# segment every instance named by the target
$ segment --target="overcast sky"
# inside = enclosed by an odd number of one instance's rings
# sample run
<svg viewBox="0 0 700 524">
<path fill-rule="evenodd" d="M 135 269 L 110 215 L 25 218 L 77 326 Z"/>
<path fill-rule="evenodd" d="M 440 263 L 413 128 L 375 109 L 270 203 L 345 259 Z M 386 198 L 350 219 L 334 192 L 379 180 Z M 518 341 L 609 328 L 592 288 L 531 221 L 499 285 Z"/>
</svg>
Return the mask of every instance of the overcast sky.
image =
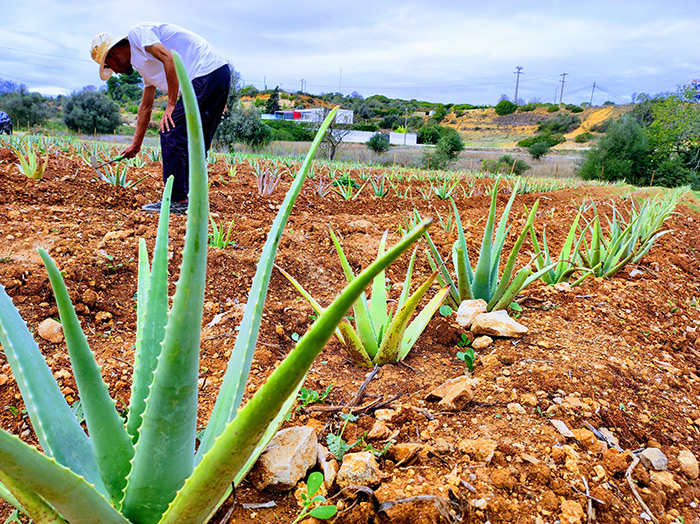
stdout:
<svg viewBox="0 0 700 524">
<path fill-rule="evenodd" d="M 88 85 L 103 86 L 97 67 L 88 54 L 92 37 L 102 30 L 121 35 L 142 21 L 172 22 L 200 34 L 233 63 L 248 85 L 298 91 L 304 78 L 307 92 L 318 94 L 330 92 L 354 93 L 449 103 L 496 104 L 502 93 L 514 98 L 517 66 L 523 66 L 518 96 L 526 101 L 536 98 L 546 103 L 560 96 L 562 73 L 566 73 L 563 97 L 564 103 L 589 102 L 595 81 L 594 104 L 629 102 L 631 93 L 672 91 L 679 85 L 700 77 L 700 0 L 512 1 L 469 1 L 327 0 L 293 1 L 249 0 L 205 2 L 194 0 L 133 1 L 24 0 L 3 2 L 0 35 L 0 79 L 11 80 L 46 95 L 69 94 Z"/>
</svg>

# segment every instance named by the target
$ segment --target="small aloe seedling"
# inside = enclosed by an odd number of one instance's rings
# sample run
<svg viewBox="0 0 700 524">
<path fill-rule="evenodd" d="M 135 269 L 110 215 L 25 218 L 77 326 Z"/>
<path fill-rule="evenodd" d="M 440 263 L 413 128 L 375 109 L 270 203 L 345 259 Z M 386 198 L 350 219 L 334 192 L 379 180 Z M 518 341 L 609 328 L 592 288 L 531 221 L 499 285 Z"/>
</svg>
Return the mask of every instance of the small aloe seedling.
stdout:
<svg viewBox="0 0 700 524">
<path fill-rule="evenodd" d="M 337 512 L 337 507 L 334 505 L 325 505 L 326 500 L 325 497 L 317 493 L 324 481 L 323 473 L 318 472 L 314 472 L 309 475 L 307 482 L 306 491 L 301 493 L 303 509 L 292 524 L 296 524 L 308 517 L 314 517 L 318 519 L 325 520 L 333 517 Z"/>
<path fill-rule="evenodd" d="M 212 231 L 208 237 L 208 246 L 224 249 L 231 245 L 235 245 L 235 241 L 230 239 L 234 221 L 232 220 L 227 231 L 224 230 L 224 223 L 222 222 L 220 226 L 217 226 L 212 214 L 210 212 L 209 217 Z"/>
<path fill-rule="evenodd" d="M 512 248 L 502 273 L 499 277 L 499 266 L 508 230 L 507 221 L 517 190 L 513 190 L 500 220 L 494 237 L 495 218 L 500 177 L 495 182 L 491 192 L 491 204 L 483 236 L 478 260 L 475 269 L 470 264 L 464 231 L 456 204 L 452 199 L 453 209 L 458 232 L 458 239 L 453 246 L 452 257 L 456 275 L 456 282 L 449 273 L 432 239 L 426 234 L 429 249 L 427 253 L 431 267 L 439 273 L 438 282 L 449 287 L 449 304 L 456 310 L 464 299 L 482 299 L 486 301 L 488 311 L 506 309 L 517 294 L 551 268 L 551 264 L 543 266 L 534 273 L 528 263 L 514 275 L 516 261 L 523 242 L 534 221 L 539 202 L 536 202 L 529 214 L 525 225 Z"/>
<path fill-rule="evenodd" d="M 339 325 L 336 334 L 352 359 L 357 363 L 366 367 L 395 363 L 404 359 L 444 300 L 449 290 L 447 285 L 436 294 L 409 325 L 409 322 L 420 301 L 437 277 L 437 272 L 433 273 L 419 288 L 413 295 L 409 296 L 416 250 L 414 248 L 395 314 L 389 309 L 384 270 L 373 280 L 371 302 L 363 294 L 353 306 L 356 329 L 346 320 Z M 322 314 L 324 310 L 320 305 L 291 275 L 279 268 L 282 273 L 307 300 L 318 314 Z M 356 278 L 335 235 L 331 230 L 330 234 L 338 253 L 348 284 Z M 380 243 L 378 257 L 383 257 L 388 232 L 384 233 Z M 418 227 L 427 227 L 431 221 L 423 221 Z"/>
<path fill-rule="evenodd" d="M 16 379 L 43 453 L 6 431 L 0 429 L 0 496 L 38 522 L 82 524 L 197 524 L 207 522 L 231 490 L 243 478 L 292 407 L 310 366 L 346 313 L 372 279 L 424 234 L 426 227 L 412 232 L 350 283 L 243 407 L 241 403 L 255 348 L 274 259 L 279 240 L 312 159 L 336 110 L 332 111 L 322 125 L 299 174 L 280 207 L 262 251 L 240 327 L 216 402 L 199 447 L 195 452 L 197 431 L 199 355 L 205 283 L 208 194 L 203 134 L 194 92 L 179 55 L 173 53 L 186 113 L 190 152 L 190 191 L 184 251 L 175 295 L 169 309 L 168 284 L 168 213 L 161 214 L 151 268 L 143 239 L 139 247 L 137 329 L 133 383 L 126 424 L 118 413 L 81 327 L 58 268 L 45 251 L 40 252 L 53 287 L 88 431 L 86 435 L 60 390 L 34 339 L 4 288 L 0 285 L 0 342 Z M 169 205 L 172 177 L 166 184 L 162 205 Z"/>
<path fill-rule="evenodd" d="M 30 178 L 37 180 L 41 180 L 48 164 L 49 154 L 44 146 L 44 152 L 45 156 L 42 161 L 39 152 L 35 151 L 26 143 L 20 139 L 23 145 L 22 149 L 10 143 L 7 144 L 16 155 L 20 163 L 16 164 L 21 173 Z"/>
</svg>

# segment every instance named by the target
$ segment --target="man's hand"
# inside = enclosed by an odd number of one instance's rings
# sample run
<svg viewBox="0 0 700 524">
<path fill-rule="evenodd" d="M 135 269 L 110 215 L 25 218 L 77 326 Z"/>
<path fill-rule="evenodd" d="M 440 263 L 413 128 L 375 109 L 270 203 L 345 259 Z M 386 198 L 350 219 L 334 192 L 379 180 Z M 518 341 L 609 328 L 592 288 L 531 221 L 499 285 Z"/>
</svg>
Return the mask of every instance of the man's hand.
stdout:
<svg viewBox="0 0 700 524">
<path fill-rule="evenodd" d="M 165 132 L 175 127 L 175 124 L 172 118 L 172 114 L 175 108 L 175 105 L 168 105 L 165 110 L 162 116 L 160 124 L 160 131 Z"/>
<path fill-rule="evenodd" d="M 141 146 L 133 143 L 131 145 L 126 148 L 122 151 L 121 150 L 120 156 L 122 156 L 126 158 L 132 158 L 134 157 L 140 152 Z"/>
</svg>

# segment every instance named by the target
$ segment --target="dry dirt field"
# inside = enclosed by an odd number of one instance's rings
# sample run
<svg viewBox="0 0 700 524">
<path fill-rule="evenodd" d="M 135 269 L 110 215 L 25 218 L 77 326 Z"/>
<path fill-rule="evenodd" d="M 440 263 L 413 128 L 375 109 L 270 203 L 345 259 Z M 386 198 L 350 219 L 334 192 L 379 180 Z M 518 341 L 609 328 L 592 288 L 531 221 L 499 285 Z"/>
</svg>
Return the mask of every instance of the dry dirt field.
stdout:
<svg viewBox="0 0 700 524">
<path fill-rule="evenodd" d="M 341 507 L 335 523 L 431 523 L 435 522 L 500 523 L 641 523 L 647 518 L 625 477 L 636 449 L 658 446 L 669 460 L 666 473 L 638 464 L 630 477 L 654 517 L 664 523 L 700 524 L 700 482 L 680 466 L 679 453 L 687 449 L 700 458 L 700 316 L 696 307 L 700 292 L 700 215 L 683 204 L 666 224 L 673 232 L 662 237 L 644 260 L 610 279 L 592 279 L 566 292 L 537 283 L 517 297 L 522 309 L 518 320 L 530 330 L 521 339 L 500 339 L 479 354 L 473 370 L 475 399 L 461 412 L 444 412 L 425 395 L 448 379 L 465 374 L 465 365 L 455 357 L 463 332 L 450 317 L 436 315 L 403 364 L 382 366 L 367 388 L 343 437 L 350 443 L 373 428 L 378 406 L 394 410 L 388 424 L 393 442 L 419 444 L 417 453 L 402 460 L 391 454 L 379 459 L 384 481 L 374 490 L 339 493 L 333 500 Z M 34 333 L 41 320 L 57 317 L 56 305 L 36 248 L 45 247 L 61 268 L 84 329 L 114 398 L 122 408 L 129 395 L 136 319 L 135 302 L 138 238 L 144 238 L 152 252 L 158 217 L 140 211 L 142 204 L 161 199 L 160 163 L 132 169 L 130 179 L 148 177 L 134 189 L 115 187 L 96 179 L 93 170 L 77 157 L 53 153 L 43 180 L 32 180 L 18 173 L 14 153 L 0 147 L 0 280 Z M 241 162 L 233 180 L 221 158 L 210 169 L 212 212 L 227 225 L 234 220 L 234 248 L 209 250 L 201 355 L 200 418 L 206 423 L 230 353 L 262 245 L 289 183 L 288 175 L 270 198 L 259 196 L 251 167 Z M 373 261 L 384 229 L 392 246 L 414 206 L 424 215 L 449 216 L 447 201 L 420 198 L 416 187 L 407 200 L 393 193 L 378 199 L 365 190 L 357 200 L 343 201 L 336 193 L 319 199 L 308 180 L 285 229 L 276 261 L 325 305 L 342 290 L 345 281 L 328 233 L 329 225 L 340 237 L 351 265 L 357 270 Z M 249 381 L 249 391 L 254 391 L 310 325 L 312 310 L 278 271 L 273 273 L 259 342 Z M 600 212 L 609 214 L 611 201 L 624 208 L 629 188 L 581 187 L 518 197 L 511 213 L 510 247 L 525 221 L 523 206 L 540 201 L 535 228 L 546 228 L 549 244 L 557 253 L 581 202 L 594 199 Z M 331 340 L 312 368 L 305 387 L 321 392 L 332 384 L 325 406 L 343 407 L 355 395 L 369 371 L 350 362 L 336 339 Z M 300 510 L 292 493 L 258 492 L 246 481 L 237 490 L 231 516 L 222 511 L 213 522 L 290 523 Z M 4 354 L 0 352 L 0 427 L 36 442 Z M 484 192 L 494 181 L 479 179 L 473 197 L 457 196 L 472 261 L 476 260 L 490 199 Z M 65 344 L 37 339 L 69 403 L 77 400 Z M 309 425 L 319 430 L 319 441 L 340 428 L 339 412 L 309 409 L 294 409 L 288 426 Z M 177 278 L 186 218 L 171 216 L 171 282 Z M 457 235 L 434 224 L 430 233 L 444 254 L 448 252 Z M 403 282 L 408 259 L 406 255 L 386 272 L 391 285 Z M 608 429 L 624 452 L 606 447 L 588 429 Z M 416 264 L 416 282 L 430 273 L 422 248 Z M 551 420 L 562 420 L 576 436 L 563 436 Z M 474 451 L 474 440 L 493 450 L 484 457 Z M 528 262 L 532 246 L 526 240 L 520 262 Z M 244 505 L 271 502 L 275 507 L 250 509 Z M 2 505 L 0 519 L 10 514 L 9 506 Z M 499 195 L 500 211 L 510 195 Z M 373 446 L 381 450 L 386 441 L 374 440 Z M 218 313 L 224 320 L 207 326 Z M 414 180 L 397 186 L 421 185 Z"/>
</svg>

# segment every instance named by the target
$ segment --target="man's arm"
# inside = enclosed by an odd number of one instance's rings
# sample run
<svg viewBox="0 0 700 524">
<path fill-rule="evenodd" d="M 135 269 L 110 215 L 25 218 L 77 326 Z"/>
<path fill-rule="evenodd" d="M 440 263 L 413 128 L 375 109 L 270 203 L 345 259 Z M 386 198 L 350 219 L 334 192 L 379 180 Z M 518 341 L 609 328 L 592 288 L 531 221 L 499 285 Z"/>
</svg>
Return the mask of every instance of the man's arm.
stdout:
<svg viewBox="0 0 700 524">
<path fill-rule="evenodd" d="M 150 121 L 156 90 L 156 86 L 145 86 L 141 101 L 138 109 L 136 127 L 133 139 L 132 144 L 120 153 L 127 158 L 132 158 L 139 152 Z"/>
<path fill-rule="evenodd" d="M 161 43 L 158 43 L 145 47 L 145 50 L 163 63 L 168 87 L 168 103 L 161 120 L 160 127 L 161 132 L 169 131 L 175 125 L 172 116 L 177 100 L 179 92 L 179 84 L 171 52 Z"/>
</svg>

